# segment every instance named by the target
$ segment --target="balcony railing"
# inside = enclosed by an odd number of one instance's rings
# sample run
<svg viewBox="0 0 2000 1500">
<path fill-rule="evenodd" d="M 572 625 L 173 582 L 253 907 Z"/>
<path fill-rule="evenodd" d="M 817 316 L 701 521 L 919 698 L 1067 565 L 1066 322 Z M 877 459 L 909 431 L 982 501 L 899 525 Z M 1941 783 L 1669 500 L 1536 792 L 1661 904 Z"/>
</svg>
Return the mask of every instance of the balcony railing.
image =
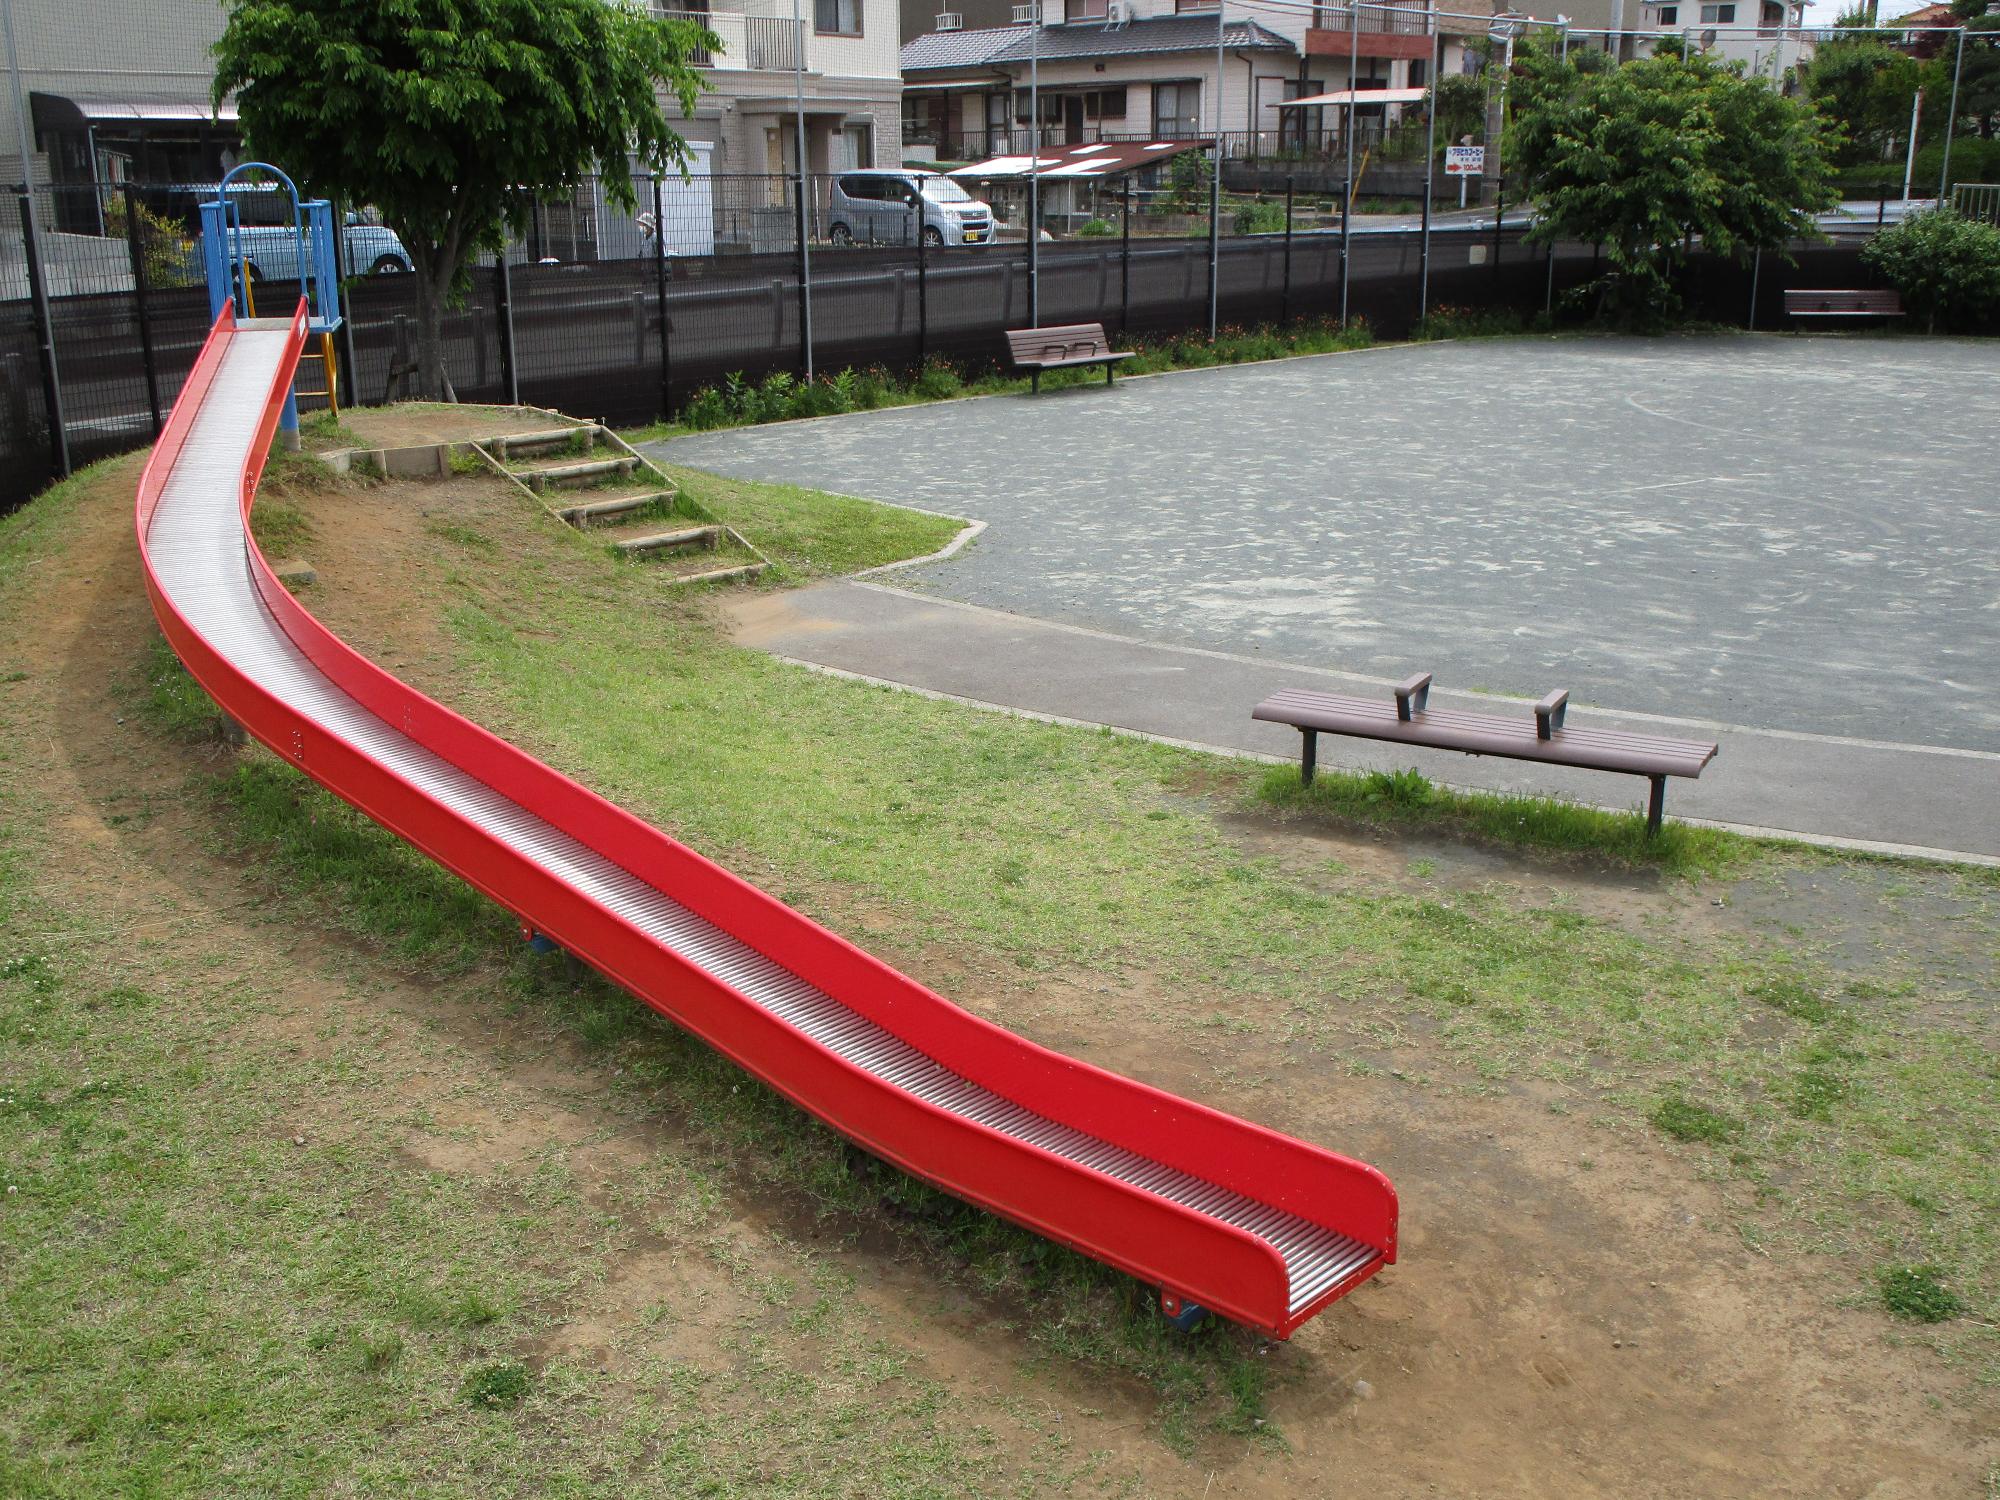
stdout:
<svg viewBox="0 0 2000 1500">
<path fill-rule="evenodd" d="M 1346 141 L 1331 110 L 1324 113 L 1325 128 L 1317 128 L 1305 118 L 1277 130 L 1223 132 L 1223 153 L 1225 161 L 1312 162 L 1345 157 Z M 1000 128 L 967 136 L 941 136 L 926 127 L 906 124 L 902 138 L 905 146 L 929 146 L 943 162 L 973 162 L 1000 156 L 1027 154 L 1031 132 L 1025 126 L 1012 131 Z M 1412 155 L 1421 160 L 1425 139 L 1420 106 L 1411 105 L 1397 123 L 1386 126 L 1381 118 L 1362 117 L 1355 122 L 1356 150 L 1370 150 L 1397 160 Z M 1042 131 L 1043 151 L 1076 144 L 1185 141 L 1205 157 L 1215 144 L 1213 134 L 1099 130 L 1092 125 L 1077 140 L 1070 140 L 1060 126 Z"/>
<path fill-rule="evenodd" d="M 1325 6 L 1315 7 L 1312 23 L 1314 29 L 1337 31 L 1356 29 L 1365 34 L 1370 33 L 1423 36 L 1432 34 L 1436 26 L 1436 16 L 1423 10 L 1375 8 L 1361 5 L 1352 8 L 1358 15 L 1358 24 L 1350 18 L 1349 7 Z"/>
<path fill-rule="evenodd" d="M 798 66 L 797 31 L 790 18 L 745 15 L 741 12 L 723 10 L 702 12 L 655 5 L 652 12 L 662 18 L 688 20 L 704 26 L 715 33 L 722 44 L 718 50 L 704 49 L 690 60 L 696 65 L 719 71 L 751 70 L 768 71 L 792 71 Z"/>
</svg>

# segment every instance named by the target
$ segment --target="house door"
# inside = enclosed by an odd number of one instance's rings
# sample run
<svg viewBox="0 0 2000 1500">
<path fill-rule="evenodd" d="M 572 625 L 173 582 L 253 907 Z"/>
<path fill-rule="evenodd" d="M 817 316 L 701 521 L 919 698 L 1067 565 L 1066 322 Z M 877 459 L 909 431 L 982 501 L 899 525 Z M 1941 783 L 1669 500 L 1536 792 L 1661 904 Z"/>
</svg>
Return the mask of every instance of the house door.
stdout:
<svg viewBox="0 0 2000 1500">
<path fill-rule="evenodd" d="M 1072 145 L 1083 143 L 1085 139 L 1084 130 L 1085 102 L 1082 95 L 1066 95 L 1063 100 L 1064 120 L 1064 143 Z"/>
</svg>

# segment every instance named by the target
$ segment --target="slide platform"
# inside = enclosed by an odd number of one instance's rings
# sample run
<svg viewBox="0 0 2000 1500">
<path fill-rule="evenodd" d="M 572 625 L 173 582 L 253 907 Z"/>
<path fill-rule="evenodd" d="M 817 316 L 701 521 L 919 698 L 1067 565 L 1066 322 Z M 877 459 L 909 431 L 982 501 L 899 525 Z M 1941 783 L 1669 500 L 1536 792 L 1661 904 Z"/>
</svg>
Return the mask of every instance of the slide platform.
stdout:
<svg viewBox="0 0 2000 1500">
<path fill-rule="evenodd" d="M 238 319 L 225 307 L 188 378 L 139 485 L 136 526 L 152 608 L 176 653 L 219 705 L 272 751 L 556 942 L 870 1152 L 927 1181 L 1158 1287 L 1166 1313 L 1197 1306 L 1282 1338 L 1396 1259 L 1398 1212 L 1393 1186 L 1372 1167 L 1042 1048 L 956 1006 L 369 662 L 320 625 L 275 578 L 249 532 L 249 510 L 306 333 L 304 306 L 289 319 Z"/>
</svg>

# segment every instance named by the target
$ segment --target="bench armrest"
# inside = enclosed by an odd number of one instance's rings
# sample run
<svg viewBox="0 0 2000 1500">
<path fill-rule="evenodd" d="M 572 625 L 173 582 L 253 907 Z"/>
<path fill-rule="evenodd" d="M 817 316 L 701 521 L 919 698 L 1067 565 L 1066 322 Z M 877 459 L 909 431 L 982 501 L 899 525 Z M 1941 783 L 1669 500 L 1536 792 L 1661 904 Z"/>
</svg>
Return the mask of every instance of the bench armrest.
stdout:
<svg viewBox="0 0 2000 1500">
<path fill-rule="evenodd" d="M 1534 706 L 1538 740 L 1549 740 L 1554 732 L 1564 727 L 1568 696 L 1567 690 L 1554 690 Z"/>
<path fill-rule="evenodd" d="M 1421 672 L 1395 686 L 1394 693 L 1397 704 L 1397 714 L 1399 721 L 1410 722 L 1414 715 L 1425 712 L 1433 674 Z"/>
</svg>

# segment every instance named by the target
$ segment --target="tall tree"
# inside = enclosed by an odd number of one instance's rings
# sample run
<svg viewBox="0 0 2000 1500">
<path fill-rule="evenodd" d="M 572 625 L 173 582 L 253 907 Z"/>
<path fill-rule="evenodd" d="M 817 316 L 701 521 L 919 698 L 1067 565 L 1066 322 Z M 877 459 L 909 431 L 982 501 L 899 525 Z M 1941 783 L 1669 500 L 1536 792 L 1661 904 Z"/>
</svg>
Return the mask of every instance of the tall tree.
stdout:
<svg viewBox="0 0 2000 1500">
<path fill-rule="evenodd" d="M 719 41 L 701 27 L 600 0 L 233 0 L 216 54 L 215 101 L 235 92 L 247 144 L 317 191 L 376 208 L 409 249 L 419 296 L 419 384 L 433 397 L 444 392 L 440 330 L 445 300 L 463 288 L 471 255 L 500 248 L 506 228 L 522 226 L 537 197 L 569 192 L 589 172 L 601 173 L 612 200 L 633 206 L 632 171 L 685 166 L 689 151 L 662 111 L 663 95 L 690 116 L 702 81 L 690 58 Z"/>
<path fill-rule="evenodd" d="M 1911 56 L 1870 34 L 1837 37 L 1823 42 L 1800 74 L 1804 89 L 1824 118 L 1840 129 L 1842 140 L 1836 148 L 1837 165 L 1858 166 L 1882 162 L 1893 144 L 1907 136 L 1913 94 L 1919 83 L 1920 64 Z"/>
<path fill-rule="evenodd" d="M 1525 94 L 1509 140 L 1514 162 L 1539 206 L 1530 238 L 1602 244 L 1611 271 L 1599 287 L 1606 309 L 1630 324 L 1664 319 L 1679 308 L 1674 276 L 1694 240 L 1711 252 L 1738 258 L 1815 233 L 1814 214 L 1836 201 L 1828 173 L 1826 128 L 1810 105 L 1784 97 L 1763 80 L 1744 77 L 1739 67 L 1665 48 L 1658 55 L 1598 73 L 1542 74 Z"/>
</svg>

